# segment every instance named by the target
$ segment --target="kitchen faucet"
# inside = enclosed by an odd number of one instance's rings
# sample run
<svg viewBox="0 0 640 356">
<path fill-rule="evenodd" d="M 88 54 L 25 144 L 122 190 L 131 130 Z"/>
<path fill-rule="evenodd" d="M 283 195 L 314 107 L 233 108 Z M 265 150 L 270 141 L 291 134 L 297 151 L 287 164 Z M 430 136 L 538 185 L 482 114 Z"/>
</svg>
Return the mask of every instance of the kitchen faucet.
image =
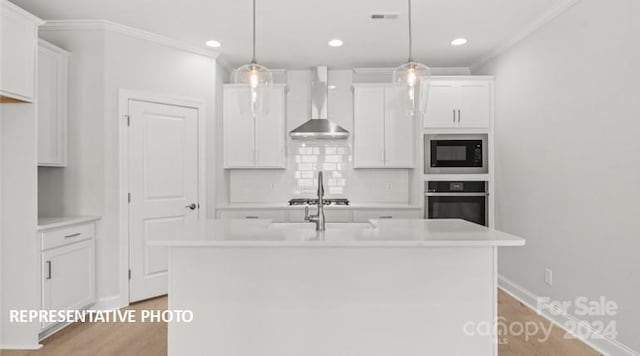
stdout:
<svg viewBox="0 0 640 356">
<path fill-rule="evenodd" d="M 319 170 L 318 175 L 317 206 L 317 213 L 313 215 L 309 215 L 309 206 L 305 206 L 305 215 L 304 220 L 307 221 L 312 222 L 316 224 L 316 231 L 325 231 L 325 225 L 324 202 L 323 172 Z"/>
</svg>

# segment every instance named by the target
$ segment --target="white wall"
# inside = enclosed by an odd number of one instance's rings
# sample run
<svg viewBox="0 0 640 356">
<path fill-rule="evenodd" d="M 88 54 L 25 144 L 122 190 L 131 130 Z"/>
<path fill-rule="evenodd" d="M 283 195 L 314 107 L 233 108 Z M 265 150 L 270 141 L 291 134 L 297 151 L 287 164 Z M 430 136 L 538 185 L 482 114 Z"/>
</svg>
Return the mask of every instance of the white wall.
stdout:
<svg viewBox="0 0 640 356">
<path fill-rule="evenodd" d="M 62 176 L 64 190 L 63 215 L 100 215 L 97 237 L 97 285 L 98 297 L 103 300 L 121 296 L 119 276 L 123 275 L 119 269 L 120 251 L 118 240 L 118 193 L 119 189 L 118 136 L 118 89 L 125 89 L 200 100 L 205 102 L 206 118 L 207 123 L 215 123 L 215 59 L 132 37 L 119 33 L 101 30 L 75 30 L 73 31 L 61 30 L 40 31 L 42 37 L 70 51 L 69 155 L 67 167 Z M 207 189 L 207 199 L 214 201 L 213 190 Z M 56 199 L 52 192 L 42 191 L 50 199 Z M 209 148 L 207 152 L 215 155 L 215 148 Z M 206 157 L 208 163 L 214 158 Z M 56 186 L 55 182 L 45 186 Z M 55 179 L 56 175 L 48 174 Z"/>
<path fill-rule="evenodd" d="M 496 228 L 527 238 L 527 247 L 500 250 L 499 270 L 502 275 L 538 295 L 571 301 L 580 295 L 596 300 L 601 295 L 618 303 L 620 310 L 617 316 L 618 340 L 639 351 L 638 325 L 640 318 L 640 264 L 638 260 L 640 248 L 640 101 L 640 0 L 582 0 L 520 43 L 473 73 L 496 75 L 496 121 L 495 126 L 496 178 Z M 553 270 L 553 286 L 547 286 L 543 280 L 545 266 Z"/>
<path fill-rule="evenodd" d="M 324 148 L 329 147 L 338 149 L 345 153 L 339 155 L 343 163 L 339 172 L 344 180 L 344 186 L 336 186 L 332 192 L 329 186 L 327 191 L 330 197 L 347 197 L 353 202 L 374 202 L 409 203 L 409 170 L 403 169 L 357 170 L 352 168 L 351 155 L 352 151 L 353 135 L 347 140 L 328 143 L 304 143 L 307 146 L 318 147 L 320 152 L 317 156 L 321 162 L 325 160 Z M 283 170 L 233 170 L 229 172 L 229 201 L 233 203 L 262 202 L 285 202 L 293 197 L 302 196 L 309 197 L 314 189 L 304 185 L 307 179 L 296 179 L 298 168 L 296 156 L 304 142 L 291 140 L 287 135 L 287 168 Z M 310 89 L 312 74 L 311 70 L 287 70 L 286 125 L 287 133 L 311 118 L 311 102 Z M 353 133 L 353 111 L 352 70 L 329 70 L 329 84 L 336 87 L 329 90 L 328 103 L 328 118 Z M 341 194 L 339 188 L 343 188 Z"/>
</svg>

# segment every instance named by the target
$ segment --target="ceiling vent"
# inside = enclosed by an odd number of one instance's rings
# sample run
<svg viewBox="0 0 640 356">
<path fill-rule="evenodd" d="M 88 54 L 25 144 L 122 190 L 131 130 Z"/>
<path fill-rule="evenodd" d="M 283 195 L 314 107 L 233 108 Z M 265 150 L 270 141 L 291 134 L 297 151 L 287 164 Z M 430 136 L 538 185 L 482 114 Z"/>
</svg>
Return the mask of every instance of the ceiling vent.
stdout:
<svg viewBox="0 0 640 356">
<path fill-rule="evenodd" d="M 394 20 L 398 19 L 399 15 L 397 14 L 371 14 L 370 16 L 370 20 L 378 21 L 389 20 Z"/>
</svg>

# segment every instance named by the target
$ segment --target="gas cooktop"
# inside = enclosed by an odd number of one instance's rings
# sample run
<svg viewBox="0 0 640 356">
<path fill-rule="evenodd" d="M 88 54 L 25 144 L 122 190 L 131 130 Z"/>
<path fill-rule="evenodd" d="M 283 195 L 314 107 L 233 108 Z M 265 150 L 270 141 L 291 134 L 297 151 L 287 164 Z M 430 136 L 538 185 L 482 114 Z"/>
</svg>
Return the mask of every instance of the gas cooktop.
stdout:
<svg viewBox="0 0 640 356">
<path fill-rule="evenodd" d="M 315 198 L 297 198 L 289 200 L 289 206 L 308 205 L 317 205 L 319 199 Z M 344 198 L 325 198 L 324 201 L 324 205 L 337 205 L 348 206 L 350 203 L 348 199 Z"/>
</svg>

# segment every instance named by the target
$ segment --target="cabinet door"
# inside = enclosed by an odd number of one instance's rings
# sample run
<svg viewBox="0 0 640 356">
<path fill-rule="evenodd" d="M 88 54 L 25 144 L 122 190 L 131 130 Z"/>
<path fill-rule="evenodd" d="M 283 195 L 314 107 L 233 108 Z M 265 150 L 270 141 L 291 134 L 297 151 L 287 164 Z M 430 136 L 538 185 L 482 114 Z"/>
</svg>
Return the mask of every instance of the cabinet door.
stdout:
<svg viewBox="0 0 640 356">
<path fill-rule="evenodd" d="M 38 52 L 38 95 L 37 106 L 38 128 L 38 166 L 53 166 L 62 167 L 66 166 L 66 132 L 67 112 L 66 108 L 67 94 L 67 53 L 56 51 L 51 45 L 41 42 Z"/>
<path fill-rule="evenodd" d="M 254 119 L 249 112 L 245 110 L 241 110 L 241 104 L 249 102 L 249 89 L 240 87 L 224 87 L 223 128 L 224 168 L 251 168 L 255 167 L 255 154 Z"/>
<path fill-rule="evenodd" d="M 416 125 L 415 126 L 416 119 L 408 116 L 401 110 L 397 104 L 395 88 L 385 88 L 385 116 L 384 120 L 385 146 L 385 167 L 392 168 L 413 168 L 414 164 L 414 140 Z"/>
<path fill-rule="evenodd" d="M 95 302 L 95 274 L 94 243 L 93 239 L 50 250 L 42 253 L 42 306 L 44 310 L 68 310 L 81 309 Z M 43 329 L 51 325 L 44 324 Z"/>
<path fill-rule="evenodd" d="M 37 24 L 20 9 L 4 0 L 0 5 L 0 102 L 3 96 L 23 101 L 32 102 L 35 95 L 35 84 L 37 41 Z"/>
<path fill-rule="evenodd" d="M 461 82 L 458 89 L 459 101 L 459 112 L 458 123 L 460 127 L 479 128 L 484 128 L 489 127 L 491 112 L 491 86 L 490 82 L 471 81 L 469 82 Z"/>
<path fill-rule="evenodd" d="M 384 87 L 361 87 L 355 89 L 354 98 L 354 168 L 384 168 L 384 120 L 385 106 Z"/>
<path fill-rule="evenodd" d="M 433 128 L 453 127 L 457 126 L 457 115 L 458 91 L 456 82 L 452 81 L 432 81 L 429 87 L 426 112 L 424 119 L 424 127 Z"/>
<path fill-rule="evenodd" d="M 268 90 L 269 108 L 267 114 L 255 117 L 255 143 L 256 167 L 269 168 L 286 168 L 285 147 L 285 110 L 285 95 L 284 88 L 272 88 Z"/>
</svg>

